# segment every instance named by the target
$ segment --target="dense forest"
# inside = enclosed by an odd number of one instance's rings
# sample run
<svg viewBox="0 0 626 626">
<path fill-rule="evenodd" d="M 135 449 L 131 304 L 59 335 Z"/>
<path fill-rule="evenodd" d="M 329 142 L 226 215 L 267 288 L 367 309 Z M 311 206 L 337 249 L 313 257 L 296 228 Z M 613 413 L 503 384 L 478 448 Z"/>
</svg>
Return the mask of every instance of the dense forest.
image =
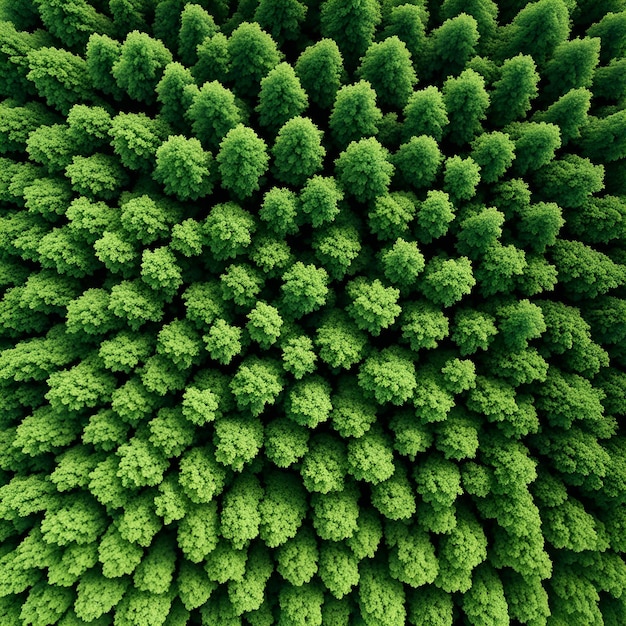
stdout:
<svg viewBox="0 0 626 626">
<path fill-rule="evenodd" d="M 626 616 L 626 0 L 181 0 L 0 0 L 0 625 L 5 626 L 507 626 L 625 626 Z"/>
</svg>

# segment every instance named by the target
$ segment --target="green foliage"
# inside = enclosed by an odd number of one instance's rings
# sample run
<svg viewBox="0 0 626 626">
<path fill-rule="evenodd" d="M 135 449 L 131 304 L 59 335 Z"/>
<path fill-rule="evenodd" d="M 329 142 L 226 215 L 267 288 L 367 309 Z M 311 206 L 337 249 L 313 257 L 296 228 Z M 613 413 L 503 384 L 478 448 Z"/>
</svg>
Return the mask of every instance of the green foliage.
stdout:
<svg viewBox="0 0 626 626">
<path fill-rule="evenodd" d="M 485 82 L 482 76 L 472 69 L 467 68 L 457 77 L 449 77 L 445 82 L 442 88 L 444 109 L 448 116 L 449 124 L 446 128 L 446 134 L 450 140 L 456 144 L 461 145 L 468 143 L 482 130 L 482 122 L 486 117 L 491 98 L 485 89 Z"/>
<path fill-rule="evenodd" d="M 259 114 L 259 122 L 263 127 L 267 127 L 271 132 L 276 133 L 288 120 L 299 115 L 304 112 L 308 104 L 308 98 L 293 68 L 285 62 L 278 65 L 270 71 L 266 77 L 261 80 L 261 88 L 259 96 L 259 104 L 255 109 Z"/>
<path fill-rule="evenodd" d="M 235 29 L 228 40 L 227 48 L 230 59 L 229 78 L 236 86 L 236 91 L 241 97 L 257 96 L 260 81 L 280 62 L 282 54 L 278 49 L 275 42 L 269 34 L 263 30 L 260 25 L 255 22 L 244 22 Z"/>
<path fill-rule="evenodd" d="M 266 172 L 269 162 L 266 143 L 251 129 L 240 124 L 228 132 L 222 140 L 216 158 L 221 178 L 222 187 L 229 190 L 238 198 L 244 198 L 249 196 L 260 188 L 260 177 Z"/>
<path fill-rule="evenodd" d="M 405 43 L 394 34 L 379 43 L 372 43 L 363 56 L 356 74 L 370 83 L 376 92 L 381 104 L 395 107 L 401 109 L 406 105 L 417 79 L 411 60 L 411 56 Z"/>
<path fill-rule="evenodd" d="M 426 135 L 412 136 L 407 143 L 402 144 L 398 150 L 390 159 L 396 170 L 404 186 L 415 189 L 429 187 L 435 180 L 443 159 L 442 155 L 436 142 L 433 138 Z"/>
<path fill-rule="evenodd" d="M 343 66 L 343 59 L 337 45 L 333 39 L 325 38 L 307 47 L 300 55 L 295 65 L 295 71 L 311 102 L 326 110 L 331 107 L 339 90 L 344 71 Z"/>
<path fill-rule="evenodd" d="M 386 193 L 389 187 L 394 170 L 394 166 L 388 161 L 388 152 L 374 137 L 351 142 L 335 161 L 335 166 L 339 183 L 346 192 L 353 196 L 360 202 L 368 202 Z"/>
<path fill-rule="evenodd" d="M 151 104 L 155 101 L 155 89 L 167 64 L 173 61 L 172 54 L 160 40 L 152 38 L 148 34 L 134 31 L 128 34 L 119 51 L 119 57 L 111 67 L 111 73 L 119 88 L 125 91 L 132 99 Z"/>
<path fill-rule="evenodd" d="M 625 192 L 625 1 L 551 0 L 500 2 L 489 0 L 305 0 L 189 2 L 182 0 L 0 0 L 0 553 L 0 624 L 10 626 L 342 625 L 373 626 L 479 624 L 592 625 L 625 623 L 626 444 L 621 423 L 626 407 Z"/>
<path fill-rule="evenodd" d="M 277 179 L 288 184 L 296 186 L 302 185 L 308 178 L 320 170 L 326 151 L 321 142 L 323 134 L 309 118 L 301 117 L 293 117 L 281 127 L 271 150 L 274 160 L 273 173 Z"/>
<path fill-rule="evenodd" d="M 382 119 L 382 114 L 377 105 L 377 95 L 372 86 L 367 80 L 361 80 L 355 84 L 343 86 L 337 91 L 329 120 L 329 125 L 333 139 L 341 147 L 348 146 L 352 141 L 356 141 L 363 137 L 376 135 Z"/>
</svg>

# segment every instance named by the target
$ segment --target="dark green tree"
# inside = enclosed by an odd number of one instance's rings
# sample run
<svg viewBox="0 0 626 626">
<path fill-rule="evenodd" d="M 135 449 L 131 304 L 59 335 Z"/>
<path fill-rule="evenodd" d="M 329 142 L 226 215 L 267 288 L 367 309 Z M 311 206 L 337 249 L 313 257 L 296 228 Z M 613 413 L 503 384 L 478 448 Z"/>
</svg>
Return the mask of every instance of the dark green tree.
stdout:
<svg viewBox="0 0 626 626">
<path fill-rule="evenodd" d="M 448 77 L 443 86 L 443 98 L 445 107 L 449 120 L 449 125 L 446 129 L 446 134 L 451 141 L 460 145 L 470 142 L 482 129 L 482 121 L 486 118 L 490 100 L 489 96 L 485 89 L 485 82 L 482 76 L 472 69 L 466 69 L 457 77 Z"/>
<path fill-rule="evenodd" d="M 294 67 L 297 75 L 311 102 L 322 108 L 327 109 L 332 106 L 344 76 L 343 59 L 336 43 L 333 39 L 325 38 L 303 50 Z"/>
<path fill-rule="evenodd" d="M 197 84 L 203 84 L 207 82 L 224 80 L 222 79 L 229 74 L 230 68 L 230 56 L 228 48 L 228 39 L 225 34 L 221 32 L 217 32 L 213 36 L 205 38 L 197 47 L 198 62 L 191 68 L 191 72 Z"/>
<path fill-rule="evenodd" d="M 259 104 L 255 109 L 259 114 L 259 123 L 263 126 L 268 128 L 272 133 L 276 133 L 291 118 L 301 115 L 308 106 L 308 98 L 293 68 L 287 63 L 280 63 L 268 73 L 266 77 L 261 80 L 261 87 L 259 97 Z"/>
<path fill-rule="evenodd" d="M 155 89 L 163 74 L 165 67 L 173 61 L 172 55 L 168 48 L 159 40 L 151 37 L 146 33 L 135 31 L 128 34 L 121 47 L 119 57 L 112 66 L 111 72 L 119 88 L 125 91 L 132 99 L 152 105 L 156 99 Z"/>
<path fill-rule="evenodd" d="M 279 131 L 271 151 L 274 157 L 273 174 L 281 181 L 294 186 L 301 185 L 311 176 L 321 169 L 326 150 L 321 142 L 323 134 L 309 118 L 301 117 L 294 117 L 284 124 Z"/>
<path fill-rule="evenodd" d="M 237 198 L 244 198 L 249 196 L 254 192 L 260 189 L 260 179 L 267 170 L 269 162 L 266 143 L 258 137 L 254 130 L 241 124 L 227 132 L 221 143 L 216 159 L 221 179 L 222 187 L 231 191 Z"/>
<path fill-rule="evenodd" d="M 435 139 L 426 135 L 412 136 L 408 142 L 401 145 L 397 152 L 390 156 L 390 161 L 395 167 L 397 173 L 405 188 L 419 189 L 430 186 L 435 180 L 443 160 L 442 155 Z"/>
<path fill-rule="evenodd" d="M 281 60 L 281 55 L 272 37 L 255 22 L 244 22 L 235 29 L 228 40 L 228 51 L 230 59 L 229 79 L 236 87 L 236 92 L 240 97 L 251 98 L 256 97 L 259 91 L 261 79 L 265 77 Z"/>
<path fill-rule="evenodd" d="M 353 0 L 325 0 L 321 6 L 321 32 L 323 37 L 335 40 L 348 66 L 354 67 L 373 41 L 375 30 L 381 20 L 380 4 L 378 0 L 368 0 L 364 3 Z"/>
<path fill-rule="evenodd" d="M 466 67 L 469 60 L 476 54 L 476 50 L 479 39 L 478 23 L 475 18 L 465 12 L 459 15 L 446 19 L 443 24 L 432 32 L 428 45 L 431 61 L 428 71 L 429 75 L 441 73 L 454 76 L 460 74 Z"/>
<path fill-rule="evenodd" d="M 209 149 L 216 150 L 227 132 L 243 121 L 242 113 L 235 101 L 234 94 L 217 81 L 206 82 L 195 95 L 187 113 L 192 125 L 193 134 Z"/>
<path fill-rule="evenodd" d="M 163 185 L 165 192 L 169 195 L 173 195 L 182 200 L 195 199 L 208 195 L 214 187 L 211 172 L 213 165 L 213 157 L 210 152 L 204 151 L 199 140 L 195 138 L 188 139 L 181 135 L 175 135 L 168 138 L 156 151 L 156 166 L 153 173 L 154 179 Z"/>
<path fill-rule="evenodd" d="M 366 202 L 374 200 L 378 196 L 384 195 L 388 190 L 395 167 L 388 161 L 388 152 L 374 137 L 352 142 L 339 156 L 334 162 L 338 180 L 344 191 L 355 197 L 360 202 Z"/>
<path fill-rule="evenodd" d="M 393 34 L 379 43 L 372 43 L 363 56 L 356 74 L 371 84 L 374 89 L 381 104 L 401 109 L 406 105 L 417 79 L 412 63 L 410 53 L 403 41 Z"/>
<path fill-rule="evenodd" d="M 524 6 L 514 18 L 511 23 L 502 29 L 499 38 L 501 44 L 498 50 L 498 55 L 503 59 L 514 57 L 518 53 L 532 56 L 539 67 L 543 67 L 554 52 L 556 47 L 566 41 L 570 33 L 570 28 L 568 8 L 563 0 L 539 0 Z"/>
<path fill-rule="evenodd" d="M 487 113 L 491 122 L 499 126 L 504 126 L 511 122 L 525 117 L 531 106 L 531 102 L 538 94 L 539 75 L 536 70 L 535 62 L 531 56 L 519 54 L 515 57 L 506 60 L 500 70 L 500 77 L 494 84 L 494 88 L 490 95 L 490 105 Z"/>
<path fill-rule="evenodd" d="M 198 55 L 197 48 L 207 37 L 211 37 L 217 33 L 217 28 L 213 16 L 206 11 L 200 4 L 186 3 L 180 14 L 180 29 L 178 35 L 178 54 L 183 64 L 188 67 L 193 66 L 198 60 Z"/>
<path fill-rule="evenodd" d="M 254 14 L 254 20 L 259 23 L 264 30 L 268 32 L 279 45 L 283 45 L 287 41 L 299 39 L 301 24 L 304 20 L 308 9 L 308 5 L 301 3 L 296 0 L 280 0 L 278 3 L 270 0 L 260 0 L 257 8 Z"/>
<path fill-rule="evenodd" d="M 329 120 L 329 125 L 333 139 L 342 148 L 347 146 L 353 141 L 357 141 L 362 138 L 376 135 L 382 119 L 382 114 L 376 103 L 376 93 L 369 82 L 362 80 L 354 84 L 341 87 L 337 93 Z"/>
</svg>

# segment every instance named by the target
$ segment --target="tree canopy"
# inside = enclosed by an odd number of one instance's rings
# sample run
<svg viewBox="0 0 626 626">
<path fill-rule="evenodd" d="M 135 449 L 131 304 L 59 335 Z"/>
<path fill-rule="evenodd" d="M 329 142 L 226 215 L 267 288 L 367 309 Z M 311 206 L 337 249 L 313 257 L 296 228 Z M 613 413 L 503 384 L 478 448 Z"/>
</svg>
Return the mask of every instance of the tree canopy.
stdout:
<svg viewBox="0 0 626 626">
<path fill-rule="evenodd" d="M 0 0 L 0 626 L 507 626 L 622 626 L 626 620 L 626 2 L 619 0 Z"/>
</svg>

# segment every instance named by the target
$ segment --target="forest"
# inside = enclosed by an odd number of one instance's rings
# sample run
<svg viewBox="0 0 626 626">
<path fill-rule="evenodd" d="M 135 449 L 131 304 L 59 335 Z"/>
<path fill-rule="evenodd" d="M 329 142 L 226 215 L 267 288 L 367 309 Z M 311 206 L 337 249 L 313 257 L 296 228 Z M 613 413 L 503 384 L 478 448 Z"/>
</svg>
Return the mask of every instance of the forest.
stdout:
<svg viewBox="0 0 626 626">
<path fill-rule="evenodd" d="M 0 0 L 0 626 L 625 626 L 626 617 L 626 0 L 5 0 Z"/>
</svg>

